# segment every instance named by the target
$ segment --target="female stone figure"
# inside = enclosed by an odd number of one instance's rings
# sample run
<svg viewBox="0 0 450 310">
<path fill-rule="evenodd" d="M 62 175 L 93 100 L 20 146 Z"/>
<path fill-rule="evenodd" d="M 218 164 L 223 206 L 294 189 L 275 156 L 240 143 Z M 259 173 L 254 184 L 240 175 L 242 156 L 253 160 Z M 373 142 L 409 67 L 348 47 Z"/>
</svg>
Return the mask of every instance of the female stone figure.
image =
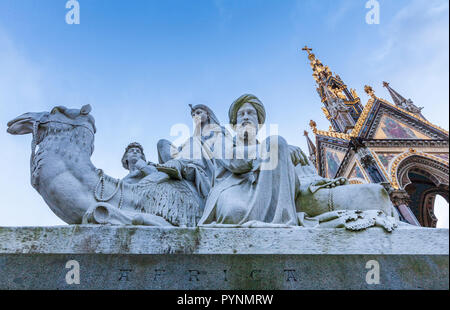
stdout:
<svg viewBox="0 0 450 310">
<path fill-rule="evenodd" d="M 225 147 L 227 141 L 231 140 L 231 136 L 225 128 L 221 126 L 219 121 L 212 110 L 205 105 L 197 105 L 195 106 L 190 106 L 195 128 L 193 136 L 184 143 L 178 148 L 172 145 L 170 141 L 162 140 L 158 141 L 158 154 L 160 163 L 157 167 L 158 170 L 167 173 L 171 178 L 188 181 L 195 185 L 195 189 L 200 196 L 206 199 L 210 191 L 214 178 L 214 158 L 221 155 Z"/>
<path fill-rule="evenodd" d="M 200 159 L 204 156 L 213 157 L 212 153 L 216 152 L 220 149 L 215 145 L 221 142 L 221 136 L 230 136 L 227 130 L 222 126 L 212 110 L 206 105 L 199 104 L 194 106 L 190 105 L 192 118 L 194 122 L 194 135 L 177 148 L 170 141 L 163 139 L 158 142 L 158 154 L 160 163 L 163 164 L 173 159 L 177 159 L 181 158 L 188 159 Z M 203 146 L 208 146 L 208 149 L 202 149 Z"/>
</svg>

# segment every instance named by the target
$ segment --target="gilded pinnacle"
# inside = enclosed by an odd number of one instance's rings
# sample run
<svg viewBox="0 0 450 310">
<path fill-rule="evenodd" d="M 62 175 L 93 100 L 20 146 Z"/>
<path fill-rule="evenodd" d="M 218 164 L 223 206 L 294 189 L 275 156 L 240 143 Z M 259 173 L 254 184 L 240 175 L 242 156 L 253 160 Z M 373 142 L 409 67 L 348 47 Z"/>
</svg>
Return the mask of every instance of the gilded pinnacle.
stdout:
<svg viewBox="0 0 450 310">
<path fill-rule="evenodd" d="M 375 99 L 378 98 L 375 95 L 375 93 L 372 87 L 367 85 L 365 85 L 364 90 L 369 96 Z"/>
</svg>

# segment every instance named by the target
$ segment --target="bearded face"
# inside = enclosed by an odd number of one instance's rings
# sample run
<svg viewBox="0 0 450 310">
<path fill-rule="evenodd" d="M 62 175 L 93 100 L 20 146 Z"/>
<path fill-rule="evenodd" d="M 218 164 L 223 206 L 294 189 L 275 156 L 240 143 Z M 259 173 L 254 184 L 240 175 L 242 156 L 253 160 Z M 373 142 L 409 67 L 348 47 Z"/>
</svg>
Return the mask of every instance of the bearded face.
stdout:
<svg viewBox="0 0 450 310">
<path fill-rule="evenodd" d="M 250 141 L 255 141 L 258 130 L 258 115 L 256 110 L 251 103 L 246 103 L 237 111 L 237 117 L 236 132 L 238 137 L 243 140 Z"/>
</svg>

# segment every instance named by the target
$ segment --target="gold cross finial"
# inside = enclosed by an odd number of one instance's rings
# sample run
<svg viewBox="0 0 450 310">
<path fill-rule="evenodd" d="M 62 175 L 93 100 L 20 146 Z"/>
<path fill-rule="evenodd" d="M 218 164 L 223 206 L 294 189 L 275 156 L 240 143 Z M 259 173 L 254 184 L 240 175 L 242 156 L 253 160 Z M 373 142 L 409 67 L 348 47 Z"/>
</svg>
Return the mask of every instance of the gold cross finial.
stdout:
<svg viewBox="0 0 450 310">
<path fill-rule="evenodd" d="M 303 47 L 302 50 L 307 51 L 308 54 L 311 54 L 312 49 L 311 48 L 307 48 L 309 47 L 305 45 L 304 49 Z"/>
</svg>

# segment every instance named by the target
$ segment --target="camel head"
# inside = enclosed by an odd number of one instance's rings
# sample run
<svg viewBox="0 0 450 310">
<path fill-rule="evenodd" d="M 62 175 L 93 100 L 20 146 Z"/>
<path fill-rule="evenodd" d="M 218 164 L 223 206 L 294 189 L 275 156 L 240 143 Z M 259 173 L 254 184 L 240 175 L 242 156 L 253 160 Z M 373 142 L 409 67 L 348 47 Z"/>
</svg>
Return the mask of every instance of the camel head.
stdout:
<svg viewBox="0 0 450 310">
<path fill-rule="evenodd" d="M 82 126 L 88 129 L 94 134 L 96 131 L 95 122 L 94 118 L 90 115 L 91 107 L 90 105 L 86 105 L 79 109 L 69 109 L 63 106 L 58 106 L 52 109 L 51 112 L 38 112 L 40 113 L 31 112 L 23 114 L 8 122 L 7 132 L 13 135 L 23 135 L 33 133 L 34 126 L 38 126 L 35 128 L 38 130 L 46 129 L 51 124 L 61 124 L 64 126 L 74 126 L 72 127 Z"/>
</svg>

